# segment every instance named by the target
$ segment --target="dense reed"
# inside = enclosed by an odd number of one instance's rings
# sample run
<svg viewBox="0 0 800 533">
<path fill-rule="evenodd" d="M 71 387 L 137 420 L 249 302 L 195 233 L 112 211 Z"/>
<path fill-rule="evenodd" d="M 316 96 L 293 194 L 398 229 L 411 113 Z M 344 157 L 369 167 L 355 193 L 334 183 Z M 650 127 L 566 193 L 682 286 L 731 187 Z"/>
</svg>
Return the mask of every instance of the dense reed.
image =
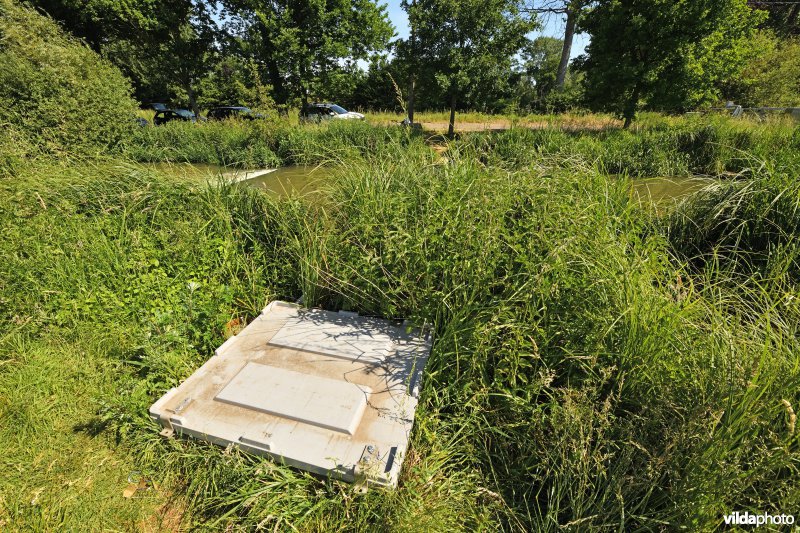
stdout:
<svg viewBox="0 0 800 533">
<path fill-rule="evenodd" d="M 452 142 L 442 158 L 408 130 L 358 124 L 302 128 L 269 126 L 264 146 L 281 162 L 322 162 L 335 169 L 317 205 L 222 183 L 190 184 L 134 163 L 85 161 L 68 165 L 20 163 L 0 181 L 1 250 L 5 259 L 0 269 L 0 438 L 6 457 L 0 464 L 0 523 L 47 529 L 174 527 L 184 512 L 182 526 L 323 530 L 614 530 L 716 529 L 729 511 L 792 512 L 800 499 L 796 481 L 800 451 L 794 413 L 800 404 L 796 239 L 798 194 L 787 154 L 794 134 L 756 130 L 752 139 L 773 135 L 775 158 L 732 181 L 703 191 L 662 217 L 643 207 L 597 153 L 639 161 L 634 146 L 662 146 L 652 139 L 693 139 L 657 129 L 603 136 L 574 136 L 556 131 L 469 136 Z M 230 450 L 183 440 L 163 440 L 147 416 L 148 404 L 197 368 L 224 338 L 225 324 L 234 317 L 252 318 L 268 300 L 303 298 L 307 304 L 428 323 L 437 338 L 426 374 L 417 424 L 398 490 L 356 494 L 351 487 Z M 185 154 L 193 141 L 169 135 L 230 136 L 230 160 L 247 161 L 246 127 L 199 126 L 150 129 L 137 157 L 161 147 Z M 140 470 L 160 483 L 133 501 L 119 497 L 131 470 Z M 718 170 L 724 156 L 700 156 L 709 146 L 696 140 L 689 155 Z M 558 143 L 586 148 L 567 157 Z"/>
</svg>

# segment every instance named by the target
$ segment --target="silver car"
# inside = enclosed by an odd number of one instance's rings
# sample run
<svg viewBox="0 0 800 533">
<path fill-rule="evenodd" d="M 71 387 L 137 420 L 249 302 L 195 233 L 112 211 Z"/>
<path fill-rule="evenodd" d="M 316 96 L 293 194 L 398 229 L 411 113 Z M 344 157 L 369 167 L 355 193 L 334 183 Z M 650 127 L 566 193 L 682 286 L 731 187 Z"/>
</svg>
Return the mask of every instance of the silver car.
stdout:
<svg viewBox="0 0 800 533">
<path fill-rule="evenodd" d="M 319 123 L 323 121 L 332 119 L 337 120 L 364 120 L 364 115 L 360 113 L 348 111 L 340 106 L 329 103 L 311 103 L 301 110 L 300 117 L 302 121 Z"/>
</svg>

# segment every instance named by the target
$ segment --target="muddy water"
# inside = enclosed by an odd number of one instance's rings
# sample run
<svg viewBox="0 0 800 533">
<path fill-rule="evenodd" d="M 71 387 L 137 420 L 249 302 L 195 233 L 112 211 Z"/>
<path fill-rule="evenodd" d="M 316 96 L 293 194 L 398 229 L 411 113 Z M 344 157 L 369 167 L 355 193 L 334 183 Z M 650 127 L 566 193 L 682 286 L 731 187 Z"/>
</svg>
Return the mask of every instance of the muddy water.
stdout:
<svg viewBox="0 0 800 533">
<path fill-rule="evenodd" d="M 278 195 L 311 195 L 318 194 L 327 177 L 331 175 L 332 169 L 325 167 L 303 166 L 289 166 L 276 169 L 252 169 L 246 170 L 209 164 L 169 163 L 155 163 L 148 166 L 164 173 L 201 183 L 212 182 L 221 177 L 227 181 L 258 187 Z"/>
<path fill-rule="evenodd" d="M 631 180 L 633 193 L 644 203 L 654 204 L 660 210 L 669 208 L 671 204 L 675 204 L 695 192 L 714 182 L 713 178 L 687 177 L 656 177 L 652 178 L 637 178 Z"/>
<path fill-rule="evenodd" d="M 319 194 L 322 187 L 333 172 L 332 168 L 308 166 L 287 166 L 264 173 L 267 169 L 257 170 L 237 170 L 216 165 L 188 164 L 166 164 L 161 163 L 151 165 L 160 171 L 200 181 L 212 180 L 221 175 L 227 180 L 236 181 L 241 184 L 258 187 L 277 195 L 312 196 Z M 715 181 L 710 178 L 680 177 L 631 178 L 632 192 L 644 203 L 653 204 L 660 210 L 666 208 Z M 253 178 L 248 175 L 262 173 Z"/>
<path fill-rule="evenodd" d="M 250 179 L 245 179 L 239 183 L 261 188 L 278 195 L 289 195 L 312 196 L 319 193 L 326 180 L 332 174 L 332 169 L 324 167 L 298 166 L 289 166 L 277 169 L 272 172 Z"/>
</svg>

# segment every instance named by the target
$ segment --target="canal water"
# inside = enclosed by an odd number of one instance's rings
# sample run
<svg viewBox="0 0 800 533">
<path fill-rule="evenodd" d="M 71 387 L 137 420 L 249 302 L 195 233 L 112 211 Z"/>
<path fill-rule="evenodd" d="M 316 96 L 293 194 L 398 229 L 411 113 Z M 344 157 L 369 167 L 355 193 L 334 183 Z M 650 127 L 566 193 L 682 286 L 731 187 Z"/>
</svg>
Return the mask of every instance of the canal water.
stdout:
<svg viewBox="0 0 800 533">
<path fill-rule="evenodd" d="M 273 171 L 251 179 L 245 179 L 239 183 L 261 188 L 278 195 L 289 195 L 312 196 L 320 194 L 320 190 L 332 172 L 332 168 L 326 167 L 298 166 L 289 166 L 277 169 Z"/>
<path fill-rule="evenodd" d="M 715 178 L 701 177 L 654 177 L 652 178 L 636 178 L 631 180 L 633 194 L 639 198 L 640 202 L 653 205 L 660 211 L 666 210 L 692 194 L 715 182 Z"/>
<path fill-rule="evenodd" d="M 334 171 L 330 167 L 312 166 L 289 166 L 271 170 L 239 170 L 216 165 L 190 164 L 168 164 L 161 163 L 151 165 L 160 171 L 198 181 L 208 181 L 220 176 L 228 180 L 236 181 L 241 184 L 261 188 L 273 194 L 283 196 L 307 196 L 311 197 L 321 194 L 322 187 Z M 660 211 L 666 210 L 689 195 L 714 182 L 714 178 L 696 177 L 655 177 L 630 179 L 633 194 L 643 203 L 652 204 Z M 248 174 L 255 174 L 258 176 L 250 179 Z"/>
</svg>

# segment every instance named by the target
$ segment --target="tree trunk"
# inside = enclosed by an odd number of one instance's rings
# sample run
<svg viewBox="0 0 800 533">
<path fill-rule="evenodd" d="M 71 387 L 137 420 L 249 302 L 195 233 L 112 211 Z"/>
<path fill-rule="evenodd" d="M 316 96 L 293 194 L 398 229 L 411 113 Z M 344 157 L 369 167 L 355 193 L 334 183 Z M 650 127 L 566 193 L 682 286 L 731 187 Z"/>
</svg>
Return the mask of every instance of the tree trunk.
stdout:
<svg viewBox="0 0 800 533">
<path fill-rule="evenodd" d="M 787 22 L 787 33 L 793 33 L 793 27 L 797 20 L 798 16 L 798 12 L 800 12 L 800 5 L 795 4 L 792 8 L 788 17 Z"/>
<path fill-rule="evenodd" d="M 199 117 L 199 109 L 196 100 L 194 91 L 192 86 L 191 77 L 185 81 L 185 89 L 186 89 L 190 105 L 191 108 L 196 117 Z"/>
<path fill-rule="evenodd" d="M 412 74 L 410 78 L 409 94 L 408 101 L 408 117 L 409 121 L 413 126 L 414 118 L 415 94 L 415 76 Z"/>
<path fill-rule="evenodd" d="M 301 88 L 301 105 L 302 105 L 301 109 L 305 109 L 308 107 L 309 91 L 306 73 L 306 68 L 305 64 L 301 62 L 299 66 L 299 85 Z"/>
<path fill-rule="evenodd" d="M 448 132 L 448 136 L 452 138 L 454 134 L 454 129 L 456 106 L 457 100 L 455 87 L 451 88 L 450 110 L 450 114 Z"/>
<path fill-rule="evenodd" d="M 272 37 L 264 24 L 260 22 L 259 27 L 265 54 L 265 62 L 270 83 L 272 87 L 276 102 L 279 104 L 285 104 L 287 100 L 287 96 L 285 93 L 285 89 L 279 68 L 275 58 L 276 50 L 272 40 Z"/>
<path fill-rule="evenodd" d="M 575 31 L 578 7 L 571 3 L 567 10 L 567 17 L 562 50 L 560 61 L 557 72 L 556 85 L 557 90 L 564 87 L 572 47 L 573 39 Z"/>
<path fill-rule="evenodd" d="M 407 108 L 408 118 L 411 125 L 414 123 L 415 92 L 416 58 L 416 51 L 415 28 L 413 22 L 410 29 L 411 57 L 411 66 L 412 70 L 409 81 L 409 94 Z M 413 11 L 416 5 L 416 0 L 412 0 L 411 9 Z"/>
<path fill-rule="evenodd" d="M 639 83 L 637 82 L 634 87 L 631 96 L 625 106 L 624 113 L 624 120 L 623 129 L 628 129 L 632 122 L 635 117 L 637 105 L 639 100 L 640 92 Z"/>
<path fill-rule="evenodd" d="M 266 61 L 267 72 L 269 77 L 270 83 L 273 89 L 273 93 L 277 102 L 281 104 L 285 104 L 287 99 L 286 96 L 282 78 L 278 68 L 277 62 L 270 56 Z"/>
</svg>

